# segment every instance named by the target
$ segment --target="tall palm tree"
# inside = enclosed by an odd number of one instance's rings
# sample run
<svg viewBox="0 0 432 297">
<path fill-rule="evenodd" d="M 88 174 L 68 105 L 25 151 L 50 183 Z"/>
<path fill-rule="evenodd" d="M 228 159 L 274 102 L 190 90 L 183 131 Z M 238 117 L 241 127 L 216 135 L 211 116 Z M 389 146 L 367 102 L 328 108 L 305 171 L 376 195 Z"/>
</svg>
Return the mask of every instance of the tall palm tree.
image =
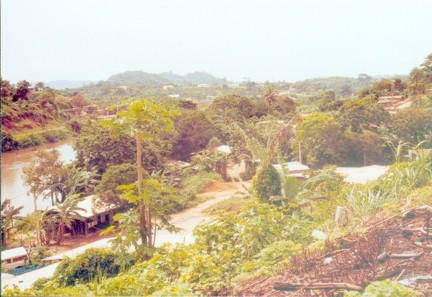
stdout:
<svg viewBox="0 0 432 297">
<path fill-rule="evenodd" d="M 63 240 L 63 236 L 65 232 L 65 227 L 71 228 L 73 220 L 86 220 L 79 212 L 81 211 L 85 211 L 85 209 L 79 207 L 78 204 L 83 199 L 78 197 L 80 195 L 71 195 L 67 196 L 63 203 L 56 203 L 56 206 L 48 211 L 48 216 L 54 221 L 58 223 L 57 238 L 57 245 L 61 244 Z"/>
<path fill-rule="evenodd" d="M 420 89 L 421 89 L 419 86 L 421 83 L 423 79 L 423 71 L 419 68 L 414 68 L 410 73 L 409 78 L 412 83 L 414 86 L 414 91 L 416 94 L 419 93 Z"/>
<path fill-rule="evenodd" d="M 19 215 L 20 211 L 23 209 L 23 205 L 17 208 L 15 206 L 11 205 L 11 200 L 7 198 L 1 205 L 1 209 L 2 209 L 1 213 L 2 221 L 1 227 L 2 237 L 2 245 L 6 245 L 7 241 L 10 237 L 10 232 L 15 228 L 14 223 L 17 220 L 22 219 L 22 216 Z"/>
<path fill-rule="evenodd" d="M 173 119 L 177 112 L 168 110 L 166 108 L 146 99 L 131 102 L 126 109 L 118 112 L 113 119 L 102 121 L 102 124 L 109 127 L 112 131 L 114 135 L 122 134 L 128 134 L 135 138 L 136 146 L 137 182 L 137 186 L 138 196 L 142 196 L 143 192 L 142 188 L 144 179 L 143 177 L 142 154 L 142 141 L 155 139 L 160 132 L 171 132 L 173 129 Z M 152 246 L 152 228 L 150 207 L 141 199 L 139 200 L 138 207 L 140 218 L 140 231 L 142 243 Z"/>
<path fill-rule="evenodd" d="M 271 105 L 272 105 L 277 102 L 278 98 L 278 96 L 271 85 L 267 85 L 266 89 L 263 95 L 263 99 L 264 99 L 266 104 L 268 108 L 268 113 L 269 115 Z"/>
</svg>

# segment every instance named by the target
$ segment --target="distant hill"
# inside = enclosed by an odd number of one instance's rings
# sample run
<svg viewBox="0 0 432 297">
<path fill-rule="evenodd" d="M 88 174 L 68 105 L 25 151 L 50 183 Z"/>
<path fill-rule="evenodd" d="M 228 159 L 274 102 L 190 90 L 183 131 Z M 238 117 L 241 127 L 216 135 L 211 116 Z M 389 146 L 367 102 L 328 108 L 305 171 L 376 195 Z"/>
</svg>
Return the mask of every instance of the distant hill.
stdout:
<svg viewBox="0 0 432 297">
<path fill-rule="evenodd" d="M 127 84 L 130 83 L 139 83 L 149 85 L 164 85 L 168 84 L 183 85 L 188 83 L 195 84 L 221 84 L 228 83 L 226 79 L 217 78 L 210 74 L 205 72 L 198 72 L 198 71 L 184 75 L 184 76 L 176 74 L 172 72 L 165 72 L 158 74 L 149 73 L 142 71 L 128 71 L 111 76 L 107 81 L 111 83 Z"/>
<path fill-rule="evenodd" d="M 160 76 L 174 84 L 179 85 L 181 85 L 185 83 L 185 79 L 183 76 L 175 74 L 176 73 L 170 72 L 164 72 L 159 74 L 159 76 Z"/>
<path fill-rule="evenodd" d="M 80 88 L 86 85 L 93 83 L 97 82 L 96 81 L 92 81 L 82 80 L 84 81 L 76 80 L 58 80 L 54 81 L 44 82 L 45 85 L 53 89 L 63 90 L 64 89 L 71 88 L 69 89 L 76 88 Z"/>
<path fill-rule="evenodd" d="M 122 73 L 116 74 L 111 76 L 107 81 L 111 83 L 125 83 L 123 84 L 132 83 L 155 84 L 170 84 L 171 82 L 160 76 L 156 74 L 149 73 L 141 71 L 127 71 Z"/>
<path fill-rule="evenodd" d="M 184 81 L 194 84 L 220 84 L 227 83 L 226 79 L 217 78 L 205 72 L 200 72 L 196 71 L 196 72 L 186 74 L 184 77 Z"/>
</svg>

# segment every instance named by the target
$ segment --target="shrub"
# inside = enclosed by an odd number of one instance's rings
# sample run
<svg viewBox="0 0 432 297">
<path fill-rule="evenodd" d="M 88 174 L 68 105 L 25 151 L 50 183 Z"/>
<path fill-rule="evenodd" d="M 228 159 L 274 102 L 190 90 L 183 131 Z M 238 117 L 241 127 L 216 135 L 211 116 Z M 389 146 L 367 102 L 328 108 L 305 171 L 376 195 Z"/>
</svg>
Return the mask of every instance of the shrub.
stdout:
<svg viewBox="0 0 432 297">
<path fill-rule="evenodd" d="M 186 176 L 182 179 L 180 186 L 180 191 L 181 195 L 186 197 L 187 200 L 194 200 L 196 195 L 204 190 L 206 186 L 210 184 L 215 181 L 221 181 L 220 175 L 216 173 L 210 173 L 202 172 L 197 174 Z"/>
<path fill-rule="evenodd" d="M 2 130 L 2 152 L 5 152 L 14 150 L 18 149 L 19 145 L 18 143 L 9 132 L 3 132 Z"/>
<path fill-rule="evenodd" d="M 273 166 L 269 166 L 265 168 L 260 168 L 257 173 L 253 179 L 252 186 L 253 192 L 256 196 L 261 202 L 269 203 L 272 196 L 277 196 L 281 195 L 281 183 L 278 174 L 276 170 Z"/>
<path fill-rule="evenodd" d="M 295 243 L 291 241 L 277 241 L 266 247 L 261 250 L 258 254 L 254 256 L 252 260 L 244 263 L 242 266 L 242 272 L 244 273 L 256 275 L 263 274 L 269 274 L 278 270 L 293 254 L 301 249 L 301 244 Z"/>
<path fill-rule="evenodd" d="M 17 135 L 15 138 L 15 139 L 18 143 L 18 147 L 19 149 L 34 146 L 38 146 L 44 143 L 44 139 L 41 133 L 32 133 L 28 134 Z"/>
<path fill-rule="evenodd" d="M 51 255 L 51 253 L 47 248 L 43 247 L 38 247 L 30 252 L 30 260 L 32 264 L 37 264 L 41 263 L 41 260 Z"/>
<path fill-rule="evenodd" d="M 52 143 L 60 140 L 65 139 L 68 137 L 68 134 L 67 130 L 63 129 L 58 129 L 54 130 L 51 130 L 42 132 L 42 134 L 43 138 L 44 136 L 45 142 Z"/>
<path fill-rule="evenodd" d="M 53 277 L 61 286 L 73 286 L 77 283 L 87 283 L 98 278 L 114 276 L 118 274 L 121 268 L 115 259 L 119 257 L 119 255 L 111 250 L 90 248 L 83 253 L 79 255 L 74 259 L 66 258 L 62 260 L 56 269 Z"/>
</svg>

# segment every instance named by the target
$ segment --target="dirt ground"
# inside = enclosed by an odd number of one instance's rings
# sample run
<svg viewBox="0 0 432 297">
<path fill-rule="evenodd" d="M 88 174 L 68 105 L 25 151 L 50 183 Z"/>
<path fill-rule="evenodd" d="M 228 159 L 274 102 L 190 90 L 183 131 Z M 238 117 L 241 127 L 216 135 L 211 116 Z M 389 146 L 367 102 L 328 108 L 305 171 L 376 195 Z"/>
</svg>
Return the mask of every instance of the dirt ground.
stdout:
<svg viewBox="0 0 432 297">
<path fill-rule="evenodd" d="M 71 250 L 72 249 L 91 243 L 104 238 L 112 237 L 112 235 L 107 235 L 101 236 L 98 232 L 87 236 L 87 237 L 83 236 L 79 236 L 68 239 L 68 238 L 63 241 L 61 245 L 57 245 L 53 243 L 46 247 L 53 255 L 56 254 Z"/>
<path fill-rule="evenodd" d="M 216 181 L 214 182 L 211 183 L 211 184 L 204 188 L 203 193 L 201 193 L 201 194 L 213 192 L 218 192 L 227 190 L 231 190 L 234 188 L 232 184 L 225 183 Z"/>
</svg>

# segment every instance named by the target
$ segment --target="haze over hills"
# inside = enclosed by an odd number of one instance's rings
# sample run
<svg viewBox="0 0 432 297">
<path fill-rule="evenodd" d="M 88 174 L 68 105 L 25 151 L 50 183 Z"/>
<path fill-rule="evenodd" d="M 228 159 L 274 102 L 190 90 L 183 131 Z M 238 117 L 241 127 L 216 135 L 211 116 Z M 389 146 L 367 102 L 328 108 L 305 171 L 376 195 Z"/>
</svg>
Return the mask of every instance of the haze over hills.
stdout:
<svg viewBox="0 0 432 297">
<path fill-rule="evenodd" d="M 70 88 L 70 89 L 83 87 L 85 85 L 93 83 L 95 83 L 98 81 L 86 80 L 54 80 L 56 81 L 52 81 L 44 82 L 45 85 L 51 88 L 56 89 L 60 89 L 58 90 L 65 89 Z"/>
<path fill-rule="evenodd" d="M 147 84 L 171 84 L 182 85 L 190 83 L 193 84 L 221 84 L 229 82 L 226 79 L 218 78 L 210 74 L 203 71 L 200 72 L 198 71 L 184 75 L 184 76 L 176 74 L 172 72 L 165 72 L 158 74 L 149 73 L 142 71 L 127 71 L 122 73 L 111 76 L 108 80 L 108 82 L 116 83 L 120 83 L 137 82 Z"/>
<path fill-rule="evenodd" d="M 113 84 L 122 84 L 127 85 L 136 83 L 149 86 L 153 86 L 158 85 L 162 86 L 171 84 L 181 86 L 189 84 L 193 84 L 197 85 L 202 84 L 218 84 L 218 85 L 230 83 L 226 78 L 218 78 L 204 71 L 197 71 L 183 75 L 181 75 L 171 72 L 163 72 L 158 74 L 145 72 L 140 70 L 138 71 L 127 71 L 110 76 L 108 79 L 101 82 L 107 82 Z M 45 85 L 54 89 L 71 89 L 80 88 L 86 85 L 95 84 L 101 81 L 91 80 L 56 80 L 45 82 Z M 318 77 L 294 82 L 293 83 L 313 83 L 327 84 L 327 81 L 341 81 L 349 80 L 356 81 L 357 77 Z M 397 77 L 405 79 L 408 75 L 374 75 L 369 77 L 373 80 L 387 78 L 389 79 Z"/>
<path fill-rule="evenodd" d="M 230 83 L 224 78 L 219 78 L 203 71 L 197 71 L 183 75 L 176 74 L 172 72 L 164 72 L 157 74 L 145 72 L 140 70 L 141 71 L 127 71 L 110 76 L 106 81 L 107 82 L 115 84 L 130 84 L 139 83 L 145 85 L 167 85 L 172 84 L 176 85 L 197 84 L 221 84 Z M 94 80 L 58 80 L 45 82 L 47 86 L 55 89 L 80 88 L 86 85 L 99 82 Z"/>
</svg>

